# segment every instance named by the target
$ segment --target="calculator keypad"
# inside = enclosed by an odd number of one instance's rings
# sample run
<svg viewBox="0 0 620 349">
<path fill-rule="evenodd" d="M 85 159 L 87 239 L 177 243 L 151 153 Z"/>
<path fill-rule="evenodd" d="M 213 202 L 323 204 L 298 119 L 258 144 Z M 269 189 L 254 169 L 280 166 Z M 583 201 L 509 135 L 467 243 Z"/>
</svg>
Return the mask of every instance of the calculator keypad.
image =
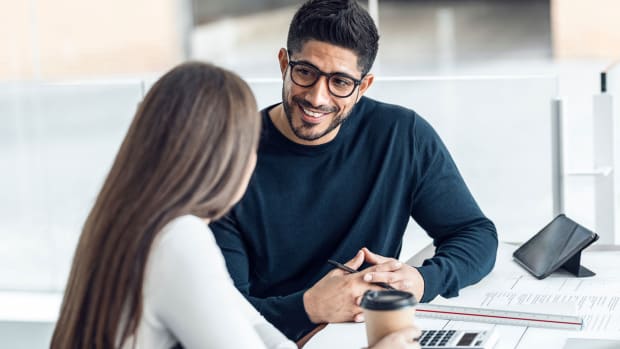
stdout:
<svg viewBox="0 0 620 349">
<path fill-rule="evenodd" d="M 422 335 L 419 340 L 420 345 L 426 347 L 435 347 L 440 348 L 445 346 L 452 338 L 456 332 L 455 330 L 430 330 L 426 331 L 422 331 Z"/>
</svg>

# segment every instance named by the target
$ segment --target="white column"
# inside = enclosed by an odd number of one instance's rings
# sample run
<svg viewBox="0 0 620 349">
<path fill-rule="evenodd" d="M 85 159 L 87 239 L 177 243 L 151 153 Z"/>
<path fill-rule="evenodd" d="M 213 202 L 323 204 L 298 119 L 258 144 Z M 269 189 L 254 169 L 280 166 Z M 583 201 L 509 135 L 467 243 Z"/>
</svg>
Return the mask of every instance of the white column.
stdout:
<svg viewBox="0 0 620 349">
<path fill-rule="evenodd" d="M 450 7 L 440 7 L 436 13 L 436 38 L 438 45 L 438 50 L 439 68 L 444 73 L 450 72 L 454 66 L 455 58 L 455 30 L 454 21 L 455 23 L 454 9 Z"/>
<path fill-rule="evenodd" d="M 375 22 L 376 27 L 379 28 L 379 15 L 378 0 L 368 0 L 368 9 L 369 13 Z"/>
<path fill-rule="evenodd" d="M 600 243 L 611 244 L 616 244 L 620 242 L 616 237 L 615 228 L 615 213 L 616 205 L 615 200 L 614 175 L 614 128 L 612 108 L 613 102 L 612 96 L 605 92 L 601 92 L 593 97 L 593 112 L 594 168 L 597 173 L 595 177 L 595 232 L 600 235 Z"/>
<path fill-rule="evenodd" d="M 552 179 L 553 217 L 565 212 L 564 211 L 564 172 L 562 127 L 562 103 L 561 99 L 552 99 L 551 130 L 551 138 L 552 142 L 551 146 L 552 168 Z"/>
</svg>

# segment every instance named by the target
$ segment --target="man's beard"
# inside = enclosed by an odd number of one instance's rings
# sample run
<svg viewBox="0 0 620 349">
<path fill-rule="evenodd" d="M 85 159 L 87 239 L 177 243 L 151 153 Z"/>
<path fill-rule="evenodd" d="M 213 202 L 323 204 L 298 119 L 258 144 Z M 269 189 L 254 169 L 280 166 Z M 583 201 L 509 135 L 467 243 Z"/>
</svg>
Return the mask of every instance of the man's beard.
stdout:
<svg viewBox="0 0 620 349">
<path fill-rule="evenodd" d="M 336 107 L 329 108 L 331 107 L 319 106 L 318 108 L 313 106 L 302 98 L 296 96 L 292 98 L 292 103 L 289 103 L 286 97 L 284 86 L 282 92 L 283 107 L 290 129 L 292 130 L 296 137 L 306 141 L 313 141 L 319 139 L 334 130 L 344 122 L 350 113 L 350 111 L 344 114 L 337 116 L 335 116 L 331 123 L 323 132 L 317 133 L 304 133 L 305 130 L 309 131 L 318 125 L 308 123 L 300 118 L 302 125 L 297 127 L 293 125 L 293 112 L 294 105 L 300 105 L 304 107 L 310 108 L 324 112 L 339 112 Z"/>
</svg>

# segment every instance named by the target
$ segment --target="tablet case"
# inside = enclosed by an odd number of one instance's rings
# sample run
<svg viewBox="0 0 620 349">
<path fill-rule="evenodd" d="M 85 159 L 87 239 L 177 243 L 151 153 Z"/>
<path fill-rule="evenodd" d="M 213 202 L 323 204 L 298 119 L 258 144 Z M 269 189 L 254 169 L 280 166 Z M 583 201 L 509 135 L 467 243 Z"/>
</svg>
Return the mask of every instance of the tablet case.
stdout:
<svg viewBox="0 0 620 349">
<path fill-rule="evenodd" d="M 513 254 L 514 260 L 533 275 L 539 279 L 544 279 L 559 268 L 562 268 L 578 277 L 584 277 L 596 275 L 595 273 L 580 265 L 581 251 L 598 239 L 598 235 L 575 222 L 561 213 L 529 240 L 519 247 Z"/>
</svg>

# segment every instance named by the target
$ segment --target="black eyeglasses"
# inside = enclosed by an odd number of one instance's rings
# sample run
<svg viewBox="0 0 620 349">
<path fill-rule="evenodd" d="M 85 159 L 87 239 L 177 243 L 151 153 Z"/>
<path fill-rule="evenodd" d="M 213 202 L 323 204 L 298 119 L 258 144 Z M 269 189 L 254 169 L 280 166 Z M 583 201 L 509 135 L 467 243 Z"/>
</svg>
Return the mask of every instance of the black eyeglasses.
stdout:
<svg viewBox="0 0 620 349">
<path fill-rule="evenodd" d="M 291 80 L 297 85 L 303 87 L 309 87 L 314 85 L 319 80 L 321 76 L 326 76 L 328 83 L 328 89 L 330 93 L 336 97 L 343 98 L 350 97 L 365 76 L 362 76 L 362 79 L 358 80 L 344 73 L 327 73 L 323 72 L 316 67 L 308 63 L 291 61 L 289 59 L 290 72 Z"/>
</svg>

